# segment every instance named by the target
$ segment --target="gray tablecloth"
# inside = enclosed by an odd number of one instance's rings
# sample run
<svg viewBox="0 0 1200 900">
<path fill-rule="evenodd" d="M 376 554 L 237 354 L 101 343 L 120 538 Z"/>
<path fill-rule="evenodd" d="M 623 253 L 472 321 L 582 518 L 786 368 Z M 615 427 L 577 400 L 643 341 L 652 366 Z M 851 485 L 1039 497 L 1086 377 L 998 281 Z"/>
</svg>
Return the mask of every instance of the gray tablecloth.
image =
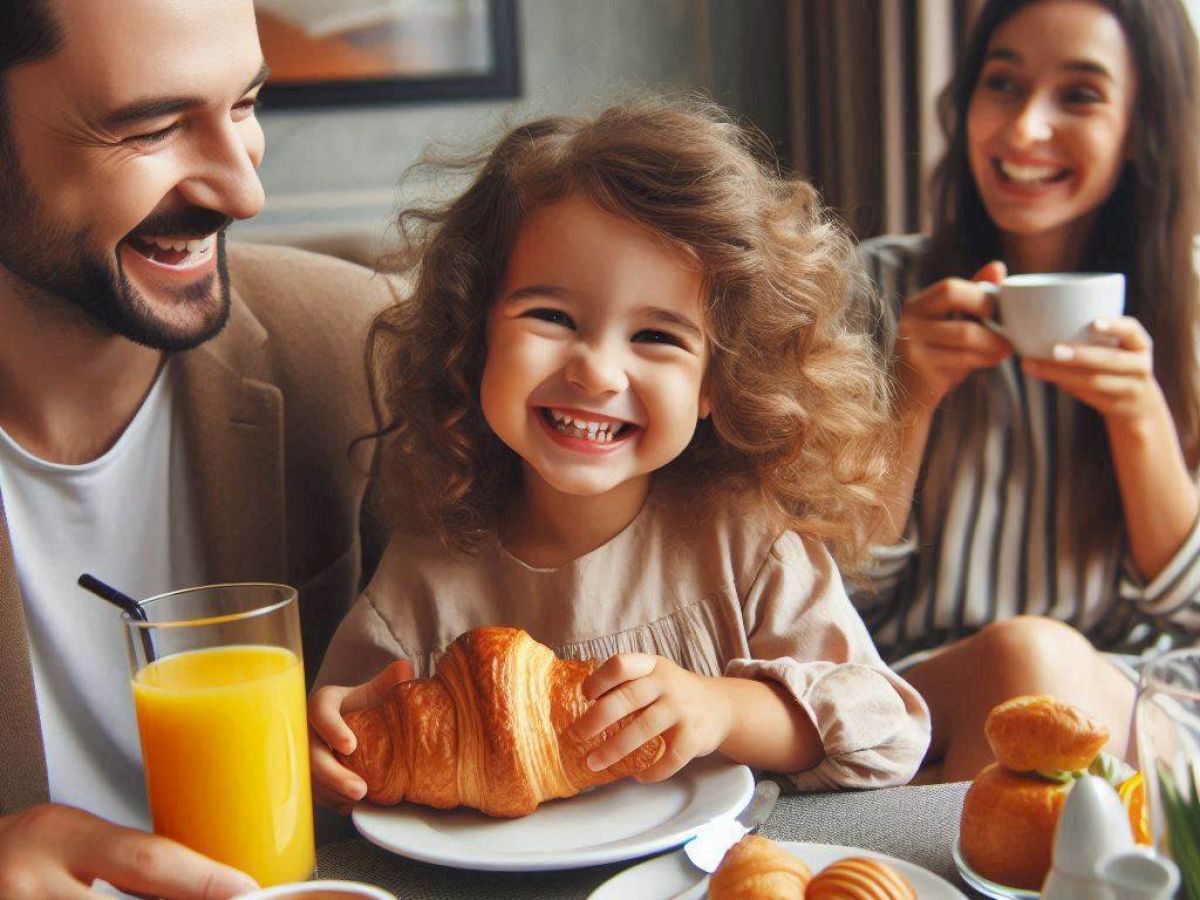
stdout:
<svg viewBox="0 0 1200 900">
<path fill-rule="evenodd" d="M 777 840 L 798 840 L 865 847 L 916 863 L 946 878 L 970 895 L 955 871 L 951 853 L 966 784 L 906 787 L 876 791 L 809 795 L 784 795 L 760 833 Z M 640 860 L 582 869 L 554 872 L 520 873 L 474 872 L 418 863 L 390 853 L 358 838 L 327 844 L 318 851 L 318 870 L 320 878 L 342 878 L 383 886 L 402 900 L 471 900 L 477 898 L 524 900 L 528 898 L 584 898 L 604 881 Z"/>
</svg>

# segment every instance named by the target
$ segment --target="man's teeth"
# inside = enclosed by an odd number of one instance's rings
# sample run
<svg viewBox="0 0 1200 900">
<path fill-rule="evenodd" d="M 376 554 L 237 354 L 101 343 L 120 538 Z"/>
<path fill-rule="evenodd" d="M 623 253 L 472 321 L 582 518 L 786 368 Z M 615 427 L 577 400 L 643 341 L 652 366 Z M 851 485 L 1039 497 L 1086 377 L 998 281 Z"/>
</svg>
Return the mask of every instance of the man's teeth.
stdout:
<svg viewBox="0 0 1200 900">
<path fill-rule="evenodd" d="M 623 426 L 622 422 L 604 422 L 590 421 L 575 417 L 550 409 L 548 412 L 557 430 L 566 435 L 585 439 L 591 441 L 606 443 L 611 442 Z"/>
<path fill-rule="evenodd" d="M 1016 182 L 1027 184 L 1033 184 L 1049 182 L 1061 174 L 1066 170 L 1052 166 L 1030 165 L 1022 165 L 1000 160 L 999 167 L 1002 173 L 1008 178 Z"/>
<path fill-rule="evenodd" d="M 206 252 L 211 247 L 213 240 L 213 235 L 202 238 L 186 240 L 182 239 L 174 239 L 159 237 L 146 237 L 141 239 L 146 243 L 167 251 L 184 252 L 191 254 Z"/>
</svg>

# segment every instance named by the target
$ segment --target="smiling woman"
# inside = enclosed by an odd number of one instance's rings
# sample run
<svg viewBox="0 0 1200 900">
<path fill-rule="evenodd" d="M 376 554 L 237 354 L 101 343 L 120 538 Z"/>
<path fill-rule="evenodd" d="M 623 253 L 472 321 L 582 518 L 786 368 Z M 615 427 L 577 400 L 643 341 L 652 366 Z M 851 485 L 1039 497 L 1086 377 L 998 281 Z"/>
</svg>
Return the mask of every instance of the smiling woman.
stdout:
<svg viewBox="0 0 1200 900">
<path fill-rule="evenodd" d="M 876 534 L 874 592 L 857 599 L 887 657 L 896 659 L 929 700 L 935 724 L 931 759 L 940 759 L 946 779 L 969 778 L 991 759 L 981 728 L 988 709 L 1014 695 L 1051 693 L 1101 717 L 1109 727 L 1115 753 L 1126 748 L 1133 691 L 1127 664 L 1141 655 L 1200 635 L 1200 494 L 1194 481 L 1200 459 L 1200 400 L 1195 336 L 1199 312 L 1193 245 L 1198 219 L 1197 41 L 1179 0 L 993 0 L 984 6 L 941 106 L 948 147 L 934 180 L 935 222 L 932 236 L 869 241 L 863 251 L 899 322 L 893 369 L 903 389 L 897 413 L 903 425 L 901 475 L 889 497 L 890 519 Z M 1011 272 L 1120 272 L 1127 279 L 1126 315 L 1094 320 L 1084 341 L 1057 344 L 1047 359 L 1016 359 L 1009 343 L 978 321 L 996 317 L 994 297 L 976 282 L 999 280 Z M 1096 650 L 1130 653 L 1129 659 L 1101 656 Z"/>
</svg>

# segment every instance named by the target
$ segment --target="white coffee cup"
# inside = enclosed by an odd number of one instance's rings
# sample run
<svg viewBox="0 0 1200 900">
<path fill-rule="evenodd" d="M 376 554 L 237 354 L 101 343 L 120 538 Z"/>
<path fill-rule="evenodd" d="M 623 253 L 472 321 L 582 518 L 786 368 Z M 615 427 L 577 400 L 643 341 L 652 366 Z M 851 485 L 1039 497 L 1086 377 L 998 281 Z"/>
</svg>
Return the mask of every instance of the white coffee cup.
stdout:
<svg viewBox="0 0 1200 900">
<path fill-rule="evenodd" d="M 280 885 L 255 891 L 244 895 L 239 895 L 238 900 L 297 900 L 396 900 L 394 895 L 380 888 L 357 882 L 325 880 Z"/>
<path fill-rule="evenodd" d="M 1014 275 L 1004 279 L 998 285 L 987 282 L 978 282 L 984 290 L 997 296 L 999 323 L 984 319 L 985 325 L 1008 340 L 1019 355 L 1034 358 L 1050 358 L 1055 344 L 1065 342 L 1098 343 L 1089 326 L 1098 318 L 1115 318 L 1123 315 L 1125 295 L 1125 275 L 1117 273 L 1047 273 Z"/>
</svg>

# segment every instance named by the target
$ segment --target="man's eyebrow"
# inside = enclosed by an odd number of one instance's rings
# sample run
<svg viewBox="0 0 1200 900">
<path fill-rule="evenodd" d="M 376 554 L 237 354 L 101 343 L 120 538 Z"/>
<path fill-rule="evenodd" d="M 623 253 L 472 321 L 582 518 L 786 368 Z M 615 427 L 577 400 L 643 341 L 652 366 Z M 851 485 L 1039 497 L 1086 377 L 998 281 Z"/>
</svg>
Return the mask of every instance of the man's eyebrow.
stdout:
<svg viewBox="0 0 1200 900">
<path fill-rule="evenodd" d="M 1098 61 L 1087 59 L 1069 60 L 1059 67 L 1064 70 L 1090 73 L 1099 75 L 1110 80 L 1115 80 L 1108 68 Z M 999 47 L 991 50 L 985 55 L 985 61 L 998 60 L 1020 64 L 1024 58 L 1014 50 L 1004 47 Z"/>
<path fill-rule="evenodd" d="M 204 99 L 197 97 L 167 97 L 136 101 L 105 115 L 100 122 L 106 130 L 116 130 L 141 122 L 155 119 L 191 109 L 203 105 Z M 265 60 L 258 72 L 238 96 L 243 95 L 264 83 L 269 75 L 269 68 Z"/>
</svg>

